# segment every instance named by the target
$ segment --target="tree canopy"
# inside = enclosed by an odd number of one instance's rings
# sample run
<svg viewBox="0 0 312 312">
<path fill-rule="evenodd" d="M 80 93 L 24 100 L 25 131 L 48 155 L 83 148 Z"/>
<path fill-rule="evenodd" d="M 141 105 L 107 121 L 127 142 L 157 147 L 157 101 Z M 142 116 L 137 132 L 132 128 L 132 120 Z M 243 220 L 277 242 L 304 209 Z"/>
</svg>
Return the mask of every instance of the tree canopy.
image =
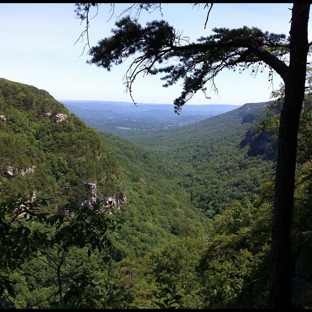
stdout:
<svg viewBox="0 0 312 312">
<path fill-rule="evenodd" d="M 283 34 L 276 34 L 262 31 L 258 28 L 245 26 L 237 29 L 217 28 L 211 29 L 215 34 L 205 37 L 201 37 L 195 42 L 190 42 L 188 37 L 182 35 L 165 20 L 147 22 L 145 27 L 140 24 L 137 19 L 126 16 L 115 22 L 116 28 L 111 30 L 112 36 L 99 41 L 97 46 L 91 47 L 89 53 L 92 57 L 87 63 L 96 65 L 110 71 L 114 65 L 119 65 L 129 58 L 134 57 L 125 75 L 125 85 L 131 96 L 134 82 L 138 75 L 152 75 L 163 74 L 161 80 L 165 81 L 163 87 L 168 87 L 183 79 L 183 90 L 180 96 L 174 100 L 175 110 L 178 114 L 182 107 L 197 91 L 201 90 L 206 94 L 206 84 L 210 82 L 216 92 L 217 88 L 213 80 L 224 68 L 242 71 L 250 68 L 253 73 L 269 69 L 269 75 L 273 74 L 273 69 L 285 78 L 287 66 L 283 63 L 289 52 L 289 39 Z"/>
<path fill-rule="evenodd" d="M 276 71 L 283 79 L 285 86 L 285 94 L 283 106 L 280 117 L 273 220 L 272 227 L 272 260 L 271 287 L 269 299 L 269 308 L 288 308 L 291 303 L 291 268 L 290 245 L 294 195 L 297 139 L 300 116 L 305 90 L 307 59 L 310 46 L 308 42 L 308 26 L 310 3 L 293 3 L 292 16 L 290 26 L 290 36 L 275 34 L 252 27 L 244 27 L 232 30 L 223 28 L 213 29 L 214 34 L 207 37 L 200 37 L 196 43 L 190 42 L 164 20 L 148 22 L 144 28 L 140 25 L 136 17 L 131 17 L 131 10 L 137 8 L 137 17 L 142 9 L 151 12 L 157 8 L 161 10 L 161 4 L 150 3 L 129 4 L 129 9 L 124 12 L 129 14 L 116 22 L 116 28 L 112 30 L 112 36 L 101 40 L 95 47 L 90 48 L 89 53 L 92 59 L 87 62 L 111 70 L 112 66 L 121 64 L 127 58 L 134 57 L 125 75 L 125 84 L 131 96 L 132 86 L 138 74 L 165 74 L 161 79 L 165 81 L 164 87 L 177 83 L 181 78 L 183 82 L 183 89 L 180 96 L 174 100 L 174 109 L 178 114 L 183 105 L 197 92 L 201 90 L 205 93 L 207 82 L 211 82 L 217 92 L 214 79 L 224 68 L 244 70 L 251 66 L 253 72 L 261 71 L 267 67 L 270 72 Z M 89 12 L 92 7 L 98 8 L 99 3 L 77 3 L 76 8 L 76 14 L 82 21 L 86 21 L 86 31 L 88 34 L 89 20 Z M 207 19 L 213 5 L 208 3 L 203 7 L 208 10 Z M 173 60 L 174 64 L 166 63 Z"/>
</svg>

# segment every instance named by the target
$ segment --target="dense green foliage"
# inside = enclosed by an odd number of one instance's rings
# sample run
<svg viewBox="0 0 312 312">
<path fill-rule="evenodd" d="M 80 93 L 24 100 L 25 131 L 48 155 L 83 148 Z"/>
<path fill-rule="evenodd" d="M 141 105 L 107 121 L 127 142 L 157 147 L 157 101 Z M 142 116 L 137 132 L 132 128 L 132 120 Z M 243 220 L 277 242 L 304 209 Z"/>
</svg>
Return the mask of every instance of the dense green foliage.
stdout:
<svg viewBox="0 0 312 312">
<path fill-rule="evenodd" d="M 30 254 L 20 253 L 18 259 L 23 260 L 18 266 L 6 266 L 1 273 L 4 282 L 2 290 L 2 302 L 5 306 L 11 299 L 16 307 L 24 308 L 62 307 L 107 307 L 115 305 L 120 306 L 121 302 L 116 302 L 120 291 L 118 287 L 119 280 L 115 277 L 122 263 L 134 258 L 136 262 L 157 247 L 165 245 L 172 240 L 179 242 L 186 235 L 202 241 L 209 229 L 210 224 L 207 218 L 189 204 L 189 197 L 186 191 L 171 180 L 176 174 L 174 170 L 168 170 L 167 164 L 151 152 L 141 149 L 130 143 L 108 134 L 102 134 L 103 141 L 98 132 L 86 126 L 83 122 L 45 92 L 32 87 L 3 80 L 3 87 L 13 100 L 11 106 L 4 98 L 1 114 L 4 118 L 1 124 L 1 137 L 13 139 L 18 135 L 12 128 L 26 134 L 24 142 L 15 152 L 15 162 L 9 157 L 11 145 L 5 146 L 1 155 L 3 172 L 1 179 L 3 204 L 3 227 L 11 240 L 18 241 L 20 232 L 10 231 L 10 224 L 16 224 L 27 232 L 24 237 L 23 243 L 36 233 L 34 241 L 29 241 Z M 102 197 L 115 194 L 121 190 L 130 198 L 126 208 L 106 217 L 117 227 L 115 231 L 106 231 L 105 218 L 97 225 L 86 221 L 96 214 L 87 217 L 85 208 L 78 208 L 77 204 L 87 196 L 85 189 L 77 186 L 79 182 L 96 182 L 98 186 L 98 195 Z M 33 92 L 33 119 L 29 119 L 29 112 L 16 96 L 21 88 L 27 94 Z M 25 210 L 15 210 L 22 204 L 37 208 L 45 217 L 39 220 L 34 217 L 18 218 L 19 214 Z M 106 234 L 113 246 L 108 252 L 93 249 L 98 245 L 96 238 Z M 25 166 L 35 166 L 35 170 L 22 175 L 16 174 L 12 177 L 6 174 L 7 166 L 18 168 Z M 54 113 L 66 113 L 69 122 L 56 123 L 42 114 L 50 111 Z M 24 162 L 23 154 L 26 146 L 35 153 L 40 154 L 41 158 L 29 157 L 29 163 Z M 18 196 L 18 191 L 25 194 L 19 204 L 7 198 L 9 195 Z M 5 259 L 11 252 L 11 246 L 4 244 L 1 257 Z M 43 100 L 35 94 L 42 94 L 57 107 L 41 104 Z M 14 115 L 8 114 L 13 105 L 20 116 L 13 121 Z M 48 199 L 44 205 L 38 205 L 43 194 Z M 76 224 L 82 236 L 73 236 Z M 8 280 L 14 285 L 15 293 L 14 298 Z M 82 213 L 83 220 L 72 219 L 72 212 L 76 218 Z M 37 190 L 36 199 L 28 196 Z M 37 129 L 46 130 L 39 137 Z M 67 210 L 71 213 L 67 215 L 57 213 Z M 82 282 L 86 284 L 86 289 L 81 289 Z M 84 155 L 83 160 L 79 162 L 79 155 Z M 95 163 L 103 158 L 106 162 Z M 29 175 L 33 184 L 28 183 Z M 118 164 L 125 160 L 122 167 Z M 138 163 L 138 159 L 142 159 L 142 164 Z M 93 172 L 96 165 L 98 172 Z M 67 192 L 60 192 L 67 187 Z M 104 179 L 103 187 L 99 187 Z M 98 231 L 101 223 L 103 228 Z M 99 202 L 99 208 L 104 206 Z M 129 300 L 126 305 L 132 304 Z M 56 147 L 54 141 L 58 142 Z"/>
<path fill-rule="evenodd" d="M 46 91 L 31 86 L 0 79 L 0 114 L 6 118 L 0 121 L 0 143 L 1 147 L 0 162 L 1 169 L 0 184 L 0 191 L 3 196 L 11 196 L 19 192 L 26 194 L 38 191 L 38 195 L 50 196 L 53 207 L 61 206 L 68 202 L 88 199 L 87 189 L 84 184 L 90 182 L 96 183 L 99 197 L 111 196 L 122 191 L 122 183 L 117 162 L 108 147 L 104 145 L 97 132 L 92 128 L 87 126 L 76 116 L 68 111 L 65 107 L 50 96 Z M 56 122 L 55 118 L 56 114 L 66 114 L 67 120 Z M 5 172 L 13 172 L 9 177 L 4 175 Z M 30 168 L 30 172 L 24 173 Z"/>
<path fill-rule="evenodd" d="M 0 154 L 3 173 L 1 177 L 0 238 L 0 303 L 4 308 L 13 305 L 17 308 L 259 308 L 265 307 L 269 290 L 270 260 L 270 236 L 273 199 L 273 177 L 274 158 L 267 157 L 266 149 L 257 149 L 257 153 L 250 152 L 263 143 L 275 146 L 276 122 L 280 110 L 272 103 L 247 104 L 237 109 L 184 128 L 138 136 L 136 144 L 109 133 L 100 133 L 86 125 L 44 91 L 33 87 L 2 80 L 4 93 L 10 95 L 11 103 L 3 96 L 0 115 L 6 116 L 0 123 L 3 150 Z M 311 203 L 311 104 L 308 98 L 302 117 L 299 140 L 297 182 L 292 245 L 294 289 L 293 300 L 300 308 L 312 307 L 310 296 L 312 281 L 311 266 L 312 252 L 310 247 L 312 226 Z M 98 195 L 104 197 L 120 191 L 127 195 L 127 205 L 111 214 L 103 213 L 104 204 L 100 197 L 92 209 L 79 205 L 86 190 L 79 189 L 77 182 L 95 181 L 99 183 Z M 40 113 L 48 111 L 67 114 L 68 122 L 58 124 Z M 5 174 L 8 165 L 18 169 L 36 166 L 34 171 L 11 177 Z M 17 96 L 20 90 L 32 97 L 33 110 L 29 110 Z M 265 140 L 253 140 L 254 136 L 261 137 L 263 131 L 272 131 L 271 136 Z M 37 197 L 30 201 L 29 193 L 37 190 Z M 19 144 L 13 155 L 12 150 L 14 140 Z M 66 185 L 70 186 L 70 192 L 61 192 Z M 23 211 L 28 213 L 24 219 L 19 216 Z M 45 130 L 39 138 L 37 129 Z M 71 213 L 62 214 L 60 208 Z"/>
<path fill-rule="evenodd" d="M 262 181 L 267 178 L 271 178 L 273 171 L 273 161 L 263 159 L 263 152 L 253 157 L 249 157 L 252 148 L 250 144 L 242 144 L 246 135 L 251 128 L 260 126 L 254 124 L 256 119 L 265 114 L 268 103 L 259 103 L 257 104 L 246 104 L 239 108 L 180 129 L 137 135 L 134 141 L 138 144 L 146 147 L 171 159 L 176 166 L 185 166 L 186 170 L 180 170 L 180 179 L 178 183 L 188 191 L 192 204 L 204 212 L 210 217 L 224 210 L 232 200 L 240 200 L 247 198 L 252 201 Z M 257 146 L 261 146 L 261 140 Z"/>
<path fill-rule="evenodd" d="M 144 27 L 137 21 L 142 9 L 150 13 L 157 9 L 162 13 L 162 3 L 152 3 L 132 4 L 119 15 L 110 36 L 100 40 L 88 52 L 91 58 L 87 63 L 96 65 L 110 71 L 113 65 L 119 65 L 130 59 L 130 64 L 124 75 L 125 85 L 133 101 L 132 88 L 138 75 L 164 75 L 160 79 L 165 81 L 162 87 L 168 87 L 183 81 L 181 95 L 173 101 L 175 112 L 180 113 L 182 106 L 191 99 L 200 89 L 206 97 L 207 84 L 211 83 L 212 88 L 218 93 L 214 78 L 225 69 L 243 71 L 251 68 L 251 73 L 256 75 L 258 71 L 269 70 L 269 81 L 272 81 L 272 76 L 275 71 L 283 81 L 285 90 L 282 109 L 279 115 L 279 125 L 277 149 L 273 145 L 266 149 L 270 157 L 276 157 L 270 150 L 277 151 L 276 159 L 274 207 L 272 225 L 270 289 L 268 299 L 268 308 L 286 309 L 292 306 L 292 263 L 291 236 L 294 210 L 295 192 L 295 182 L 299 127 L 304 100 L 308 90 L 306 86 L 308 57 L 310 50 L 308 34 L 310 3 L 300 3 L 294 2 L 291 11 L 291 15 L 289 36 L 263 31 L 256 27 L 243 27 L 234 29 L 222 28 L 212 28 L 212 35 L 198 37 L 197 41 L 193 42 L 164 20 L 149 20 Z M 88 38 L 90 10 L 99 8 L 100 3 L 77 3 L 75 12 L 78 19 L 85 22 L 86 27 L 80 38 L 86 33 Z M 206 3 L 203 8 L 208 10 L 205 26 L 206 26 L 213 3 Z M 132 9 L 137 9 L 136 18 L 132 13 Z M 261 132 L 265 137 L 269 133 Z M 200 5 L 196 2 L 193 6 Z M 257 154 L 257 148 L 253 148 Z"/>
</svg>

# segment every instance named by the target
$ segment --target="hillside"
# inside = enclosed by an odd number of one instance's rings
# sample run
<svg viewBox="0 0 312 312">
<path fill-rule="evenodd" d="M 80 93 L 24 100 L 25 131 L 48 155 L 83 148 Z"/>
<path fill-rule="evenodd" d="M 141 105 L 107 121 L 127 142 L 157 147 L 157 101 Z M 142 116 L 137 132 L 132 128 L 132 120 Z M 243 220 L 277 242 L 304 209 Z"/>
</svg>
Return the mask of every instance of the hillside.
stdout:
<svg viewBox="0 0 312 312">
<path fill-rule="evenodd" d="M 123 184 L 118 163 L 108 146 L 103 143 L 97 131 L 89 127 L 63 105 L 57 101 L 47 92 L 28 85 L 12 82 L 5 79 L 0 79 L 0 143 L 1 147 L 0 164 L 2 173 L 0 177 L 0 193 L 2 197 L 12 196 L 18 193 L 44 195 L 50 197 L 51 206 L 59 206 L 69 202 L 82 201 L 90 199 L 90 184 L 95 183 L 98 199 L 103 199 L 108 196 L 113 196 L 123 192 Z"/>
<path fill-rule="evenodd" d="M 119 234 L 119 240 L 118 245 L 123 245 L 122 249 L 138 256 L 142 256 L 148 251 L 176 236 L 181 236 L 187 229 L 189 237 L 201 237 L 209 232 L 211 225 L 211 221 L 190 202 L 190 197 L 188 191 L 179 182 L 182 177 L 182 173 L 187 171 L 185 164 L 176 165 L 176 162 L 166 157 L 161 157 L 157 154 L 145 148 L 136 145 L 124 139 L 108 133 L 101 133 L 101 137 L 106 144 L 111 147 L 119 162 L 121 167 L 121 171 L 125 179 L 126 193 L 129 194 L 129 203 L 124 211 L 117 216 L 122 218 L 124 224 Z"/>
<path fill-rule="evenodd" d="M 266 108 L 268 103 L 255 103 L 244 105 L 234 110 L 210 118 L 187 127 L 137 136 L 135 142 L 146 147 L 179 163 L 187 164 L 192 169 L 181 179 L 180 184 L 184 186 L 190 194 L 192 203 L 197 207 L 211 216 L 224 210 L 229 203 L 234 200 L 241 200 L 246 197 L 253 201 L 254 195 L 258 193 L 260 184 L 265 179 L 270 178 L 273 174 L 273 161 L 262 158 L 265 152 L 250 156 L 250 144 L 243 144 L 246 134 Z M 258 146 L 264 142 L 259 141 Z M 264 145 L 269 143 L 265 140 Z"/>
<path fill-rule="evenodd" d="M 100 309 L 123 308 L 195 308 L 261 308 L 266 307 L 270 272 L 270 239 L 273 198 L 273 179 L 276 139 L 276 124 L 280 106 L 276 106 L 276 111 L 267 111 L 268 103 L 251 103 L 189 125 L 168 130 L 137 132 L 130 141 L 110 133 L 100 132 L 89 126 L 46 92 L 35 87 L 0 79 L 0 142 L 1 146 L 0 209 L 0 303 L 1 307 L 32 308 L 96 308 Z M 294 264 L 294 284 L 293 299 L 299 307 L 310 307 L 311 275 L 311 192 L 311 99 L 305 105 L 300 127 L 296 194 L 292 243 Z M 126 197 L 123 208 L 103 213 L 103 201 L 94 202 L 94 195 L 99 199 Z M 36 203 L 36 198 L 49 198 L 47 211 L 42 202 Z M 26 207 L 31 214 L 29 218 L 18 213 Z M 33 197 L 21 201 L 19 192 Z M 68 205 L 73 209 L 66 213 L 59 209 Z M 87 199 L 91 200 L 92 205 L 81 205 Z"/>
<path fill-rule="evenodd" d="M 182 164 L 179 169 L 169 164 L 167 159 L 127 141 L 108 133 L 100 133 L 85 124 L 82 120 L 53 98 L 48 92 L 23 84 L 0 79 L 0 108 L 1 122 L 0 143 L 2 147 L 0 158 L 2 174 L 0 178 L 0 194 L 2 198 L 20 194 L 49 198 L 50 212 L 57 211 L 67 204 L 97 199 L 102 200 L 112 197 L 126 198 L 127 211 L 121 216 L 125 223 L 124 230 L 129 226 L 135 234 L 140 228 L 140 235 L 135 235 L 136 246 L 134 250 L 139 254 L 162 242 L 169 239 L 170 235 L 179 235 L 182 219 L 188 220 L 189 226 L 193 225 L 204 230 L 208 230 L 206 217 L 191 205 L 188 192 L 176 182 L 185 170 Z M 134 244 L 133 234 L 129 234 L 119 243 L 123 250 Z M 144 236 L 153 232 L 153 243 Z M 92 185 L 96 185 L 96 190 L 92 194 Z M 133 221 L 130 225 L 127 220 L 127 216 Z M 136 222 L 131 218 L 134 213 Z"/>
<path fill-rule="evenodd" d="M 272 142 L 269 140 L 259 139 L 252 141 L 249 133 L 257 119 L 263 114 L 268 103 L 252 103 L 211 117 L 188 126 L 172 129 L 153 131 L 138 131 L 132 136 L 127 135 L 127 138 L 138 146 L 141 146 L 161 156 L 162 160 L 167 164 L 167 171 L 176 173 L 168 177 L 172 184 L 176 183 L 186 190 L 193 206 L 204 212 L 210 217 L 224 210 L 232 200 L 241 200 L 246 197 L 252 201 L 258 192 L 261 181 L 273 175 L 273 164 L 272 159 L 264 159 L 265 146 Z M 123 144 L 113 144 L 108 144 L 114 147 L 116 156 L 121 162 L 123 167 L 128 167 L 127 158 L 123 155 L 128 155 L 127 148 L 120 148 Z M 251 153 L 255 148 L 264 145 L 264 150 L 257 153 Z M 141 161 L 147 161 L 140 156 L 136 158 L 138 169 L 141 165 Z M 102 134 L 103 139 L 108 135 Z M 247 136 L 249 140 L 245 141 Z M 87 116 L 83 117 L 88 120 Z"/>
<path fill-rule="evenodd" d="M 1 161 L 0 194 L 1 204 L 0 227 L 2 232 L 0 261 L 1 265 L 0 278 L 7 286 L 0 288 L 0 300 L 1 306 L 8 304 L 8 296 L 3 295 L 3 290 L 7 288 L 16 308 L 32 307 L 37 308 L 60 306 L 67 296 L 77 296 L 71 293 L 73 285 L 78 285 L 81 277 L 85 283 L 94 283 L 84 277 L 85 272 L 101 285 L 105 280 L 100 278 L 103 273 L 117 274 L 119 263 L 130 257 L 141 259 L 154 250 L 172 242 L 180 243 L 180 238 L 186 235 L 191 239 L 202 241 L 210 229 L 210 220 L 190 203 L 188 193 L 175 181 L 180 175 L 167 160 L 154 153 L 108 133 L 101 134 L 87 125 L 63 105 L 55 100 L 48 92 L 28 85 L 0 79 L 0 127 Z M 10 198 L 19 198 L 19 194 L 29 195 L 26 204 L 36 203 L 36 199 L 48 198 L 48 208 L 42 206 L 37 213 L 48 213 L 51 219 L 38 219 L 34 216 L 29 220 L 26 213 L 26 219 L 14 214 L 19 211 Z M 85 210 L 81 203 L 89 200 L 93 203 L 95 198 L 101 200 L 127 195 L 124 209 L 116 209 L 113 214 L 105 216 L 97 216 L 95 211 Z M 102 257 L 97 257 L 99 251 L 94 246 L 104 237 L 105 244 Z M 70 286 L 59 299 L 55 281 L 57 276 L 59 290 L 68 282 Z M 12 289 L 7 284 L 10 279 L 16 281 L 18 286 L 13 297 Z M 72 204 L 74 214 L 64 214 L 61 207 L 67 207 Z M 18 244 L 17 255 L 11 246 Z M 104 284 L 100 288 L 108 291 L 109 285 Z M 72 269 L 79 275 L 73 277 Z M 110 265 L 118 266 L 114 271 Z M 29 279 L 26 272 L 32 272 Z M 113 244 L 114 248 L 110 249 L 109 244 Z M 96 184 L 96 193 L 92 187 Z M 78 298 L 75 306 L 80 304 Z"/>
</svg>

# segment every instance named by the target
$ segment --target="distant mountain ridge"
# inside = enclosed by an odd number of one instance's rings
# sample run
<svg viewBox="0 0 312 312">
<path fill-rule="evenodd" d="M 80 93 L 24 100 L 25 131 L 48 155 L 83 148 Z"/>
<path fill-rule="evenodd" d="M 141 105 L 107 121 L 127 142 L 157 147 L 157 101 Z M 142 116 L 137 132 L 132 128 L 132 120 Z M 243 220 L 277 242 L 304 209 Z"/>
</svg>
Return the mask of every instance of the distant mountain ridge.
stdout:
<svg viewBox="0 0 312 312">
<path fill-rule="evenodd" d="M 252 203 L 254 195 L 259 193 L 259 187 L 263 179 L 270 178 L 273 172 L 273 161 L 264 161 L 265 149 L 254 152 L 263 142 L 260 138 L 251 145 L 244 141 L 249 130 L 265 111 L 270 102 L 262 102 L 260 103 L 249 103 L 235 109 L 184 127 L 154 132 L 137 132 L 131 137 L 131 141 L 136 144 L 174 161 L 175 167 L 182 166 L 185 173 L 179 183 L 188 190 L 192 204 L 201 211 L 205 211 L 209 217 L 221 212 L 234 200 L 240 201 L 247 197 Z M 269 144 L 270 140 L 266 140 L 265 145 Z"/>
<path fill-rule="evenodd" d="M 227 104 L 221 105 L 217 104 L 199 105 L 185 105 L 179 115 L 175 113 L 173 105 L 165 104 L 153 104 L 139 103 L 135 105 L 129 102 L 95 101 L 84 101 L 64 100 L 60 102 L 66 106 L 69 110 L 78 116 L 89 125 L 100 131 L 108 132 L 128 139 L 128 135 L 133 135 L 133 130 L 137 132 L 144 131 L 153 131 L 164 130 L 189 125 L 213 116 L 238 108 L 240 105 L 231 105 Z"/>
<path fill-rule="evenodd" d="M 133 111 L 135 110 L 140 112 L 145 111 L 162 109 L 170 112 L 175 116 L 173 104 L 144 103 L 139 103 L 135 104 L 131 102 L 115 101 L 105 101 L 83 100 L 57 100 L 67 106 L 72 106 L 81 108 L 85 108 L 95 110 L 105 110 L 109 109 L 115 111 L 120 111 L 121 108 L 126 110 Z M 191 112 L 198 113 L 220 113 L 225 112 L 239 107 L 242 105 L 222 104 L 186 104 L 182 109 L 181 114 L 182 116 L 185 112 L 189 113 Z"/>
</svg>

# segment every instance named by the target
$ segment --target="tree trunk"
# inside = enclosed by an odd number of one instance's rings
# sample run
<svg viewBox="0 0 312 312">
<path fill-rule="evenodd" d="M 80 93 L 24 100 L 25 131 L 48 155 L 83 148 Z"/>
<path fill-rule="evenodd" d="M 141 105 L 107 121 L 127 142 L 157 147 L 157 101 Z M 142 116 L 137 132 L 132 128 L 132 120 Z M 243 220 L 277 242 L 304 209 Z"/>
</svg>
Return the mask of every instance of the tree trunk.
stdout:
<svg viewBox="0 0 312 312">
<path fill-rule="evenodd" d="M 292 291 L 291 238 L 291 231 L 293 208 L 297 144 L 297 138 L 300 115 L 304 96 L 308 46 L 308 35 L 307 30 L 308 26 L 310 3 L 293 3 L 290 37 L 290 56 L 288 72 L 284 80 L 285 88 L 285 95 L 283 107 L 281 112 L 278 145 L 277 166 L 276 171 L 275 192 L 272 231 L 271 252 L 271 281 L 268 307 L 275 309 L 286 309 L 291 307 L 292 303 L 291 297 Z"/>
</svg>

